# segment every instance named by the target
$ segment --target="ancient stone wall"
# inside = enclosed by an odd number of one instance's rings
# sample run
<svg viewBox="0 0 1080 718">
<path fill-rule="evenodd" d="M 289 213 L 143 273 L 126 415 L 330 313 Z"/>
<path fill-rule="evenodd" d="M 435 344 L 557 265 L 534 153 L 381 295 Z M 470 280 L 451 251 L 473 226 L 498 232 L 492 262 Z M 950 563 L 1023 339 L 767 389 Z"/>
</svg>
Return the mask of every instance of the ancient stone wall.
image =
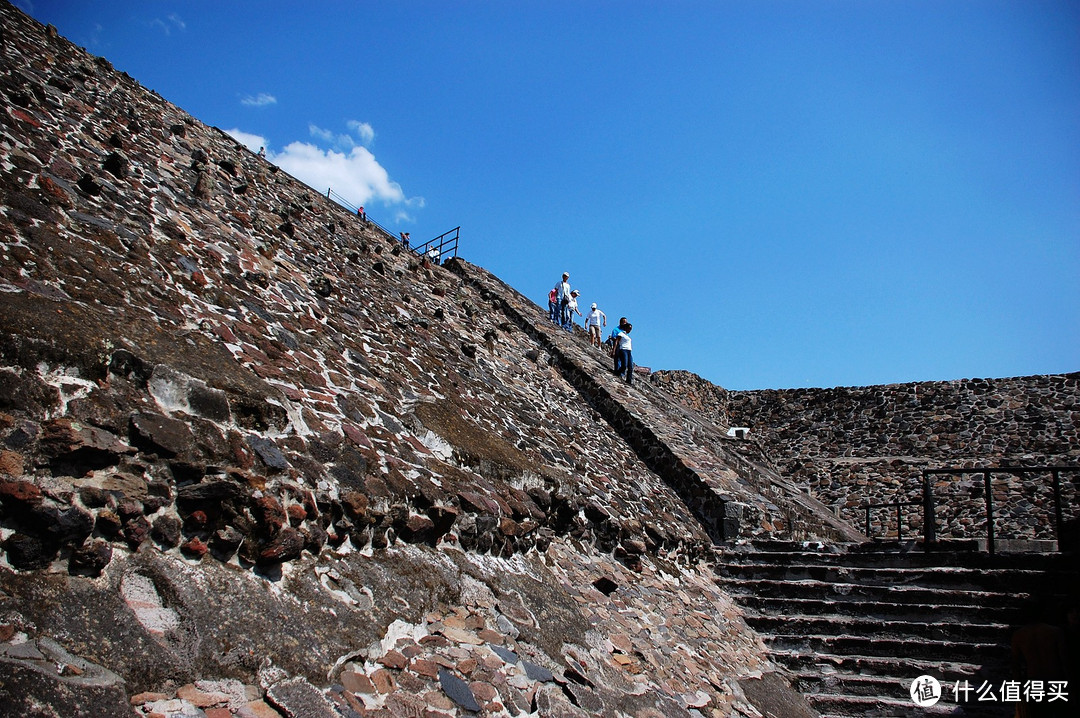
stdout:
<svg viewBox="0 0 1080 718">
<path fill-rule="evenodd" d="M 631 390 L 600 371 L 582 338 L 546 328 L 542 312 L 482 269 L 461 261 L 438 267 L 121 73 L 4 4 L 0 104 L 0 616 L 0 701 L 25 715 L 47 706 L 56 715 L 130 715 L 133 711 L 194 715 L 197 706 L 263 715 L 585 715 L 679 716 L 756 714 L 740 683 L 772 670 L 762 646 L 712 578 L 710 560 L 716 538 L 828 529 L 812 502 L 789 498 L 748 459 L 694 444 L 710 430 L 706 421 L 655 404 L 649 386 Z"/>
<path fill-rule="evenodd" d="M 750 426 L 752 439 L 779 465 L 783 473 L 861 528 L 867 503 L 922 502 L 922 470 L 943 468 L 1057 465 L 1080 466 L 1080 374 L 965 380 L 864 387 L 731 392 L 684 372 L 661 372 L 655 379 L 722 426 Z M 993 476 L 997 536 L 1046 539 L 1055 537 L 1052 475 Z M 955 477 L 935 476 L 933 491 L 938 498 L 937 535 L 955 538 L 985 536 L 985 492 L 981 473 Z M 1066 520 L 1077 516 L 1077 473 L 1062 474 L 1062 504 Z M 871 534 L 896 536 L 895 509 L 879 509 L 873 511 Z M 920 534 L 924 525 L 922 503 L 901 508 L 906 535 Z"/>
</svg>

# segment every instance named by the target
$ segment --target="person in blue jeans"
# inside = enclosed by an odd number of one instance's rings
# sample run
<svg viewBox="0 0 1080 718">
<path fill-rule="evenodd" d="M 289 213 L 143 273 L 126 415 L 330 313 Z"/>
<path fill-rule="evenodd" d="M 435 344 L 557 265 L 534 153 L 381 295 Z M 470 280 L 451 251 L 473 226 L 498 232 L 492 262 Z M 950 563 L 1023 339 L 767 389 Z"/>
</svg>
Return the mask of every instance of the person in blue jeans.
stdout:
<svg viewBox="0 0 1080 718">
<path fill-rule="evenodd" d="M 571 287 L 569 283 L 569 273 L 564 272 L 560 283 L 556 285 L 557 290 L 557 298 L 559 305 L 559 325 L 565 327 L 569 321 L 569 312 L 568 308 L 571 296 Z"/>
<path fill-rule="evenodd" d="M 628 384 L 632 384 L 633 368 L 630 333 L 632 329 L 632 324 L 627 323 L 621 328 L 617 337 L 616 344 L 617 361 L 619 365 L 616 370 L 616 374 L 621 374 L 620 367 L 625 373 L 625 377 Z"/>
<path fill-rule="evenodd" d="M 621 317 L 617 326 L 612 331 L 608 340 L 611 348 L 610 351 L 614 361 L 613 371 L 617 375 L 622 374 L 622 357 L 617 349 L 618 345 L 618 335 L 628 323 L 626 317 Z"/>
</svg>

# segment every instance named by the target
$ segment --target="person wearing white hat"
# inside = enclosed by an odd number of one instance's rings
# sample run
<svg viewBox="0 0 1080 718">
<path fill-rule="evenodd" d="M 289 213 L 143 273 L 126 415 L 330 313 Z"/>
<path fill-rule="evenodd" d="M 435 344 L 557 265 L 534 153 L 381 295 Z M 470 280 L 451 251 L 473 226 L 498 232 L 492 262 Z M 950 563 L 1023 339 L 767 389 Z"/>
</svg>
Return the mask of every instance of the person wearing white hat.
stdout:
<svg viewBox="0 0 1080 718">
<path fill-rule="evenodd" d="M 570 322 L 570 317 L 568 307 L 571 297 L 571 288 L 569 282 L 569 272 L 563 272 L 561 282 L 556 285 L 557 290 L 557 299 L 559 306 L 559 324 L 564 327 Z"/>
<path fill-rule="evenodd" d="M 577 298 L 581 293 L 577 290 L 573 290 L 570 294 L 570 299 L 566 306 L 566 313 L 567 321 L 564 327 L 567 331 L 573 331 L 574 324 L 573 315 L 575 313 L 579 316 L 583 316 L 578 307 Z"/>
<path fill-rule="evenodd" d="M 597 348 L 601 348 L 601 326 L 606 327 L 606 314 L 597 308 L 597 304 L 592 302 L 590 311 L 585 320 L 585 327 L 589 334 L 590 343 Z"/>
</svg>

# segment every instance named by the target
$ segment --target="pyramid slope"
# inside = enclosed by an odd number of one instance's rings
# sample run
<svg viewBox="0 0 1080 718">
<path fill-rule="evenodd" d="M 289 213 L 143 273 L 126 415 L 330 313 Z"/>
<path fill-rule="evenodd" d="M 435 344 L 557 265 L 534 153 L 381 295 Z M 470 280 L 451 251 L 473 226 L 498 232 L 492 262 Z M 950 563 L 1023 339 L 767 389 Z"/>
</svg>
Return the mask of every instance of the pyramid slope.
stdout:
<svg viewBox="0 0 1080 718">
<path fill-rule="evenodd" d="M 5 4 L 0 126 L 0 484 L 1 698 L 27 714 L 44 704 L 63 715 L 121 715 L 133 705 L 164 712 L 190 705 L 300 715 L 457 715 L 479 706 L 489 715 L 752 715 L 742 683 L 771 670 L 762 645 L 712 578 L 709 551 L 722 532 L 759 533 L 772 503 L 746 486 L 747 467 L 726 466 L 722 453 L 670 442 L 681 433 L 643 392 L 632 393 L 588 365 L 578 338 L 550 334 L 517 293 L 467 261 L 433 267 L 317 193 Z M 711 512 L 739 506 L 726 525 Z"/>
</svg>

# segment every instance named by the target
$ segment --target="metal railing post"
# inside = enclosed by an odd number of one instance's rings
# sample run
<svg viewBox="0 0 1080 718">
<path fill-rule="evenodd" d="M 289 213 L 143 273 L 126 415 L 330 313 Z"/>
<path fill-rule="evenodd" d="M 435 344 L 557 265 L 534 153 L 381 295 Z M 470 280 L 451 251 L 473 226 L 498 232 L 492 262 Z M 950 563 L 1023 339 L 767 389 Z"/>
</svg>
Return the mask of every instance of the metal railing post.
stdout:
<svg viewBox="0 0 1080 718">
<path fill-rule="evenodd" d="M 902 540 L 902 522 L 901 503 L 899 495 L 896 500 L 897 533 L 897 540 L 900 541 Z"/>
<path fill-rule="evenodd" d="M 1063 511 L 1062 513 L 1061 498 L 1060 470 L 1056 468 L 1052 472 L 1052 481 L 1054 501 L 1056 532 L 1059 553 L 1063 550 L 1062 543 Z"/>
<path fill-rule="evenodd" d="M 995 554 L 995 538 L 993 516 L 993 503 L 991 473 L 990 471 L 983 472 L 986 498 L 987 532 L 987 549 L 990 555 Z"/>
<path fill-rule="evenodd" d="M 865 509 L 865 534 L 868 538 L 872 538 L 871 533 L 871 506 L 868 502 Z"/>
<path fill-rule="evenodd" d="M 924 471 L 923 476 L 924 538 L 924 550 L 929 550 L 936 542 L 936 524 L 932 482 L 930 473 Z"/>
</svg>

